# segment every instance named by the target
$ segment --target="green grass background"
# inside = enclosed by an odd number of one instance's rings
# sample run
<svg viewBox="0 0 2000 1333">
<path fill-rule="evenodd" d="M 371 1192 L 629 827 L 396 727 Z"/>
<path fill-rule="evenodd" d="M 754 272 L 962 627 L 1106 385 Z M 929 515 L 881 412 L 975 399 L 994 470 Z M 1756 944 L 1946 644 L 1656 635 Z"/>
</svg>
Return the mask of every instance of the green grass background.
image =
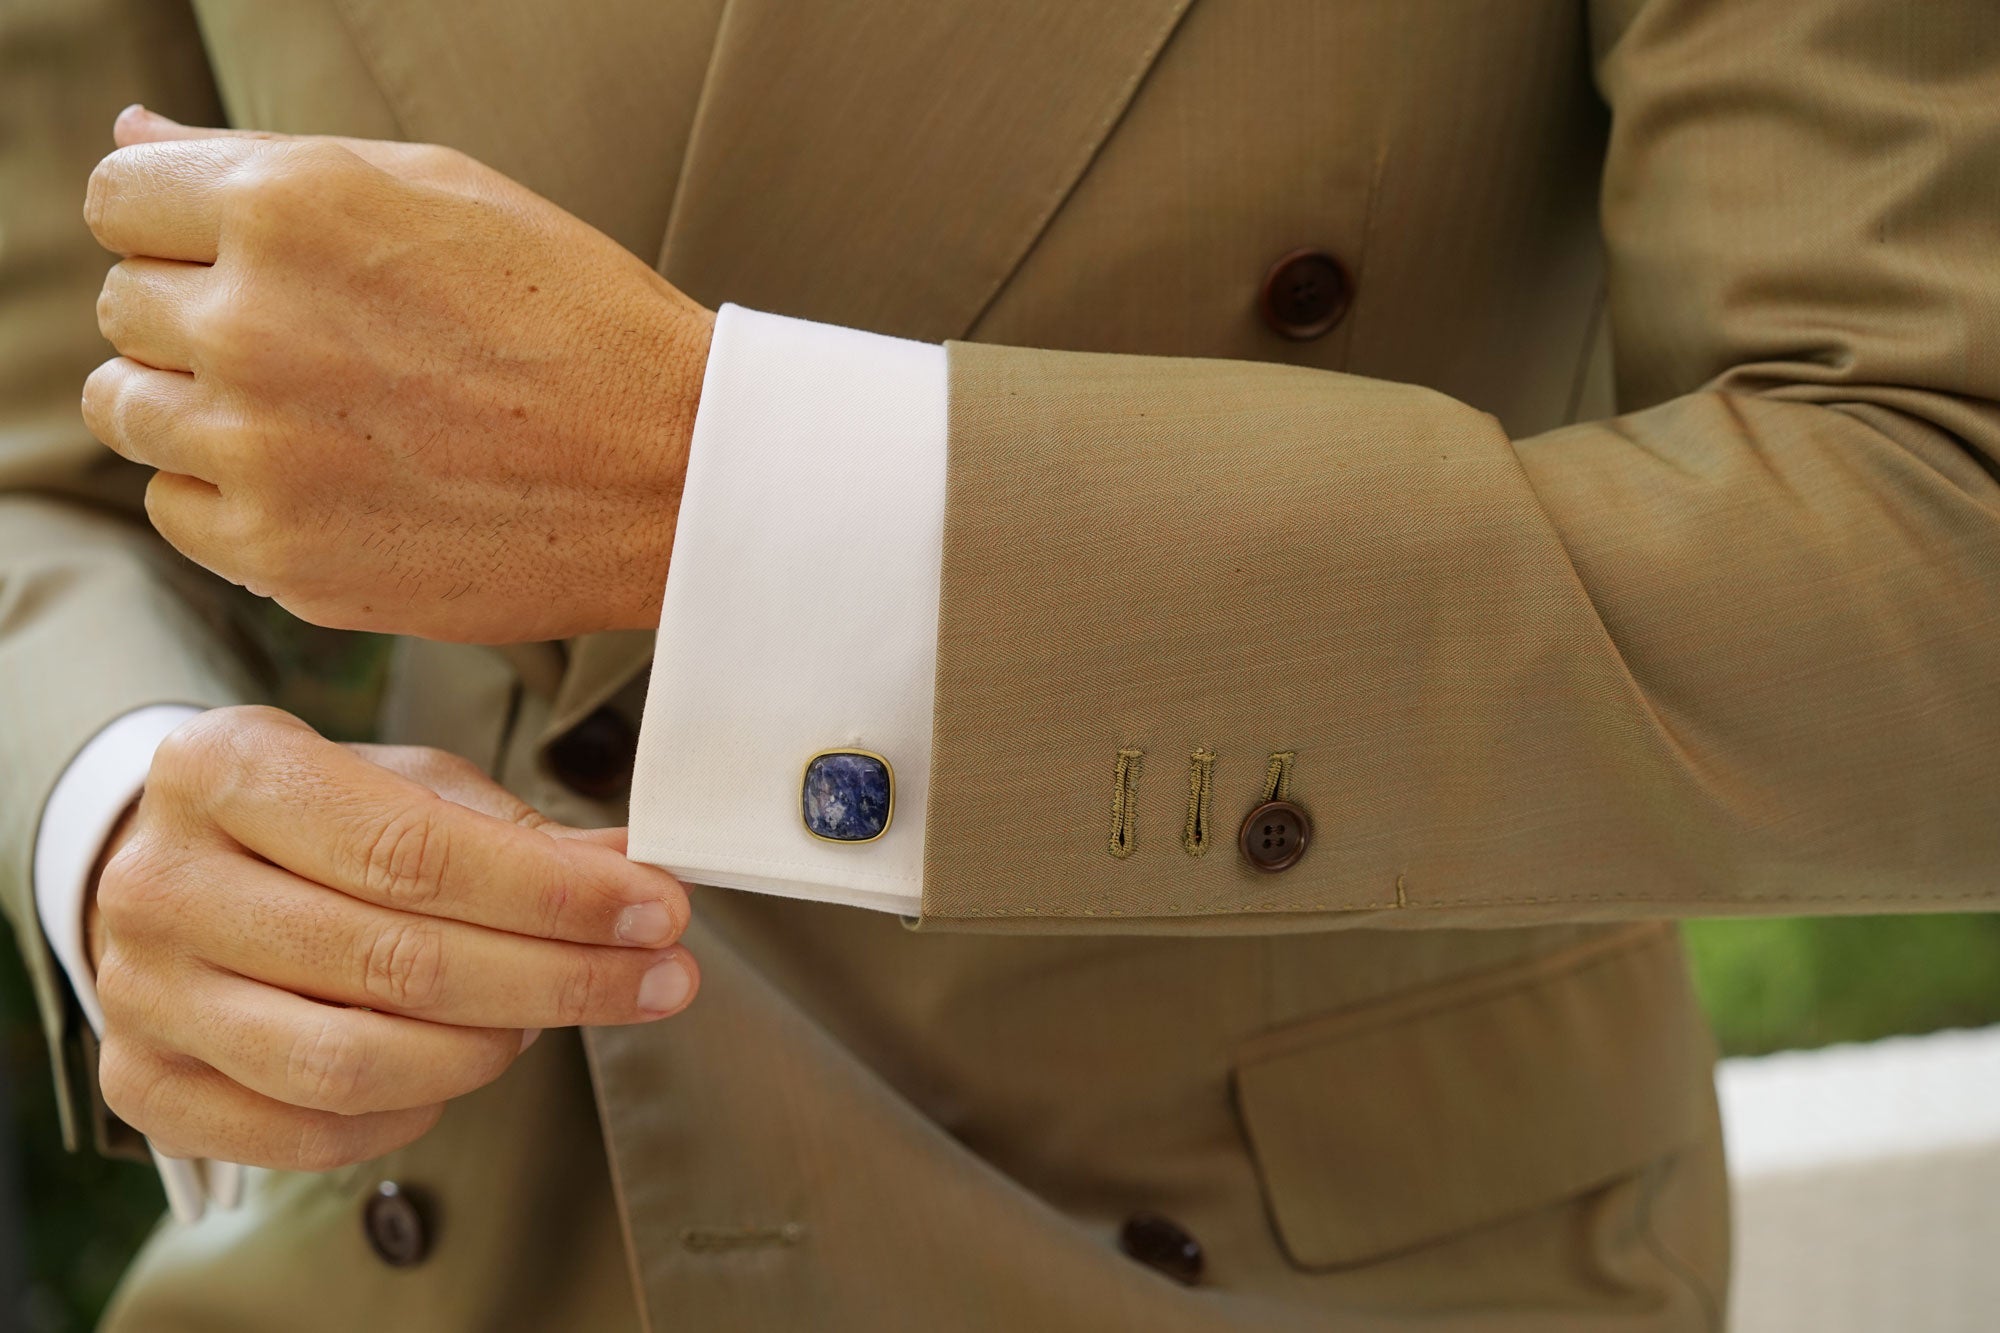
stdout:
<svg viewBox="0 0 2000 1333">
<path fill-rule="evenodd" d="M 2000 1022 L 2000 915 L 1697 921 L 1687 926 L 1698 986 L 1726 1054 L 1751 1054 Z M 28 1333 L 81 1333 L 91 1327 L 131 1254 L 165 1207 L 151 1168 L 62 1152 L 43 1046 L 24 977 L 10 947 L 0 951 L 0 1038 L 4 1038 L 4 1076 L 14 1103 L 15 1184 L 26 1214 L 25 1296 L 15 1311 L 0 1309 L 0 1327 Z M 380 642 L 327 634 L 276 616 L 263 628 L 273 657 L 288 668 L 281 702 L 338 738 L 364 735 L 383 666 Z"/>
</svg>

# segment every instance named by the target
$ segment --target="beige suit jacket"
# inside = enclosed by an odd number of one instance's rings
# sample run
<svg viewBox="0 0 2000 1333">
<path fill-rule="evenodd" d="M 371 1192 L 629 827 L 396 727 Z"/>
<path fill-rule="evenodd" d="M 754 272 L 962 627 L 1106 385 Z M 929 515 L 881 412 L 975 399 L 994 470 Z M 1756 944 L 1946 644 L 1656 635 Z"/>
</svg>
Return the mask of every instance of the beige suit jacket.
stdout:
<svg viewBox="0 0 2000 1333">
<path fill-rule="evenodd" d="M 679 1021 L 548 1042 L 405 1152 L 328 1177 L 257 1176 L 245 1211 L 158 1235 L 111 1315 L 114 1329 L 1689 1329 L 1715 1326 L 1727 1277 L 1726 1203 L 1703 1029 L 1670 925 L 1678 914 L 1979 908 L 2000 897 L 2000 697 L 1991 670 L 2000 611 L 2000 19 L 1983 0 L 1519 0 L 1099 0 L 595 0 L 594 4 L 202 0 L 194 16 L 142 0 L 21 0 L 0 13 L 0 225 L 0 880 L 84 1116 L 90 1063 L 31 921 L 26 869 L 37 809 L 63 764 L 108 719 L 146 702 L 235 702 L 259 690 L 218 585 L 169 556 L 134 517 L 139 476 L 88 441 L 75 412 L 103 267 L 76 209 L 116 108 L 141 99 L 183 119 L 451 143 L 527 183 L 651 259 L 691 295 L 953 344 L 947 524 L 923 908 L 914 922 L 712 890 L 697 895 L 703 998 Z M 509 651 L 402 646 L 388 738 L 455 748 L 561 819 L 618 823 L 624 808 L 566 786 L 550 746 L 638 708 L 646 635 Z M 1272 262 L 1301 246 L 1335 255 L 1353 283 L 1346 316 L 1320 337 L 1288 340 L 1258 314 Z M 1319 841 L 1292 870 L 1258 875 L 1229 844 L 1280 752 Z M 389 1178 L 428 1200 L 431 1258 L 391 1271 L 369 1251 L 363 1204 Z M 1204 1255 L 1195 1286 L 1120 1252 L 1138 1214 L 1163 1216 Z M 1202 855 L 1183 836 L 1211 753 Z"/>
</svg>

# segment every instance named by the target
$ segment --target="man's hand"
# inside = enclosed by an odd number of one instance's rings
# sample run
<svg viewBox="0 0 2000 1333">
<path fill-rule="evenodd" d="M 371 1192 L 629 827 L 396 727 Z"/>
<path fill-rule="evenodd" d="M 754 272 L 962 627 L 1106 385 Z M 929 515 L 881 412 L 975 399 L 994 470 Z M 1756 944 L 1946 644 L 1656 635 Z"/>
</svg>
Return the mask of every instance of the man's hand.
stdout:
<svg viewBox="0 0 2000 1333">
<path fill-rule="evenodd" d="M 685 891 L 672 877 L 622 856 L 623 830 L 584 832 L 546 822 L 465 761 L 433 750 L 336 745 L 275 709 L 237 708 L 206 712 L 178 729 L 158 751 L 143 796 L 100 877 L 91 939 L 106 1027 L 99 1078 L 107 1105 L 167 1154 L 318 1171 L 377 1157 L 423 1135 L 449 1100 L 493 1081 L 542 1027 L 643 1022 L 683 1009 L 699 981 L 692 959 L 674 944 L 689 918 Z"/>
<path fill-rule="evenodd" d="M 100 243 L 126 258 L 110 270 L 99 303 L 99 326 L 121 354 L 92 373 L 83 392 L 84 417 L 112 450 L 158 470 L 146 497 L 153 525 L 189 558 L 316 623 L 462 641 L 509 642 L 656 625 L 713 317 L 607 236 L 461 153 L 437 146 L 190 129 L 133 107 L 116 122 L 117 149 L 91 175 L 84 214 Z"/>
</svg>

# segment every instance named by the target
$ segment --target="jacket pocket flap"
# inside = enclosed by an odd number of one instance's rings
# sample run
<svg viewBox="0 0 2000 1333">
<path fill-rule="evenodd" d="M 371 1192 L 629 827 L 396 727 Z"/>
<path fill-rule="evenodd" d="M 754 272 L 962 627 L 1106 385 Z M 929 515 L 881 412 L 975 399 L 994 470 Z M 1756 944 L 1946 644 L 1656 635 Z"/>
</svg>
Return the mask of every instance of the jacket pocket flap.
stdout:
<svg viewBox="0 0 2000 1333">
<path fill-rule="evenodd" d="M 1712 1039 L 1697 1018 L 1677 931 L 1649 924 L 1550 956 L 1273 1032 L 1243 1049 L 1236 1070 L 1236 1098 L 1274 1223 L 1290 1259 L 1306 1268 L 1332 1268 L 1368 1261 L 1587 1191 L 1695 1138 L 1705 1120 L 1713 1059 Z"/>
</svg>

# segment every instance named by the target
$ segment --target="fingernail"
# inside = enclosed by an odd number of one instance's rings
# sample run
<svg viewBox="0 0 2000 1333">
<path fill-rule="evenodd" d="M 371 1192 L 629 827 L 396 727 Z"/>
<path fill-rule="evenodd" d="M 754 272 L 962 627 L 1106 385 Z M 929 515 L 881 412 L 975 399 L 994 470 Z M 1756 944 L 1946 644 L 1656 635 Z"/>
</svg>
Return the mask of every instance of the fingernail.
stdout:
<svg viewBox="0 0 2000 1333">
<path fill-rule="evenodd" d="M 689 970 L 677 959 L 669 959 L 657 964 L 645 973 L 640 983 L 637 1006 L 643 1011 L 662 1014 L 677 1010 L 688 1000 L 693 984 Z"/>
<path fill-rule="evenodd" d="M 655 948 L 671 941 L 674 929 L 673 915 L 662 901 L 652 900 L 627 906 L 620 914 L 616 924 L 616 938 L 624 943 Z"/>
<path fill-rule="evenodd" d="M 527 1029 L 523 1031 L 519 1052 L 525 1052 L 542 1034 L 542 1029 Z"/>
</svg>

